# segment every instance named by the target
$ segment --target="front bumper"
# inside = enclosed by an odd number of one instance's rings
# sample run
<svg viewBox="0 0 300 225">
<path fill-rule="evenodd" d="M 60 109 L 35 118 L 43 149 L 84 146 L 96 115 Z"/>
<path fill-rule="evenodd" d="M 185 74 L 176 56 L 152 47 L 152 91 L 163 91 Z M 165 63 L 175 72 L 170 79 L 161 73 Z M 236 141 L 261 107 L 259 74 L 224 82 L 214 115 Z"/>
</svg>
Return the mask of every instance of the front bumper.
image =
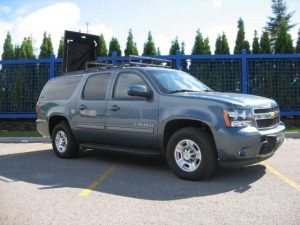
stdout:
<svg viewBox="0 0 300 225">
<path fill-rule="evenodd" d="M 285 127 L 283 123 L 280 123 L 278 126 L 272 129 L 264 130 L 258 130 L 254 127 L 250 127 L 239 129 L 230 129 L 226 128 L 221 131 L 215 138 L 219 159 L 219 165 L 225 167 L 239 167 L 257 163 L 271 157 L 280 146 L 283 142 L 285 137 L 284 133 Z"/>
</svg>

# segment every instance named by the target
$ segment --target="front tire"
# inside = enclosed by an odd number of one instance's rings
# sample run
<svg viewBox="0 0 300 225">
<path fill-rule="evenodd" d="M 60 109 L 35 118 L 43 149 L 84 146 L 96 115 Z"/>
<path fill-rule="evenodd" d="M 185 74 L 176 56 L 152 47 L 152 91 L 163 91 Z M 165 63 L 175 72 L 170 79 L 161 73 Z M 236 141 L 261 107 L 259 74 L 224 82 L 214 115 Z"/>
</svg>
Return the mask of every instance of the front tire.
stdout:
<svg viewBox="0 0 300 225">
<path fill-rule="evenodd" d="M 213 142 L 212 137 L 206 132 L 198 128 L 191 127 L 187 127 L 179 130 L 174 133 L 169 140 L 167 146 L 166 155 L 168 164 L 172 171 L 179 177 L 183 179 L 192 180 L 199 180 L 204 179 L 212 175 L 215 170 L 216 166 L 216 153 L 215 146 Z"/>
<path fill-rule="evenodd" d="M 53 149 L 56 155 L 61 158 L 72 158 L 76 157 L 77 153 L 78 153 L 79 149 L 75 142 L 72 134 L 70 129 L 68 125 L 65 121 L 63 121 L 54 127 L 52 135 L 52 143 Z"/>
</svg>

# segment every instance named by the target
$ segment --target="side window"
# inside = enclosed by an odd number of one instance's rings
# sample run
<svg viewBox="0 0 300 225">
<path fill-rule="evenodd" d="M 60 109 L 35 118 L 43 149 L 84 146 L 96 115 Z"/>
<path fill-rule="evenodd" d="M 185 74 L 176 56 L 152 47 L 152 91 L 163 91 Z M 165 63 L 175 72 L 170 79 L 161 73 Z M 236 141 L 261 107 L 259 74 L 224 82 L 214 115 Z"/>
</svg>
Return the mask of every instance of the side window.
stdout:
<svg viewBox="0 0 300 225">
<path fill-rule="evenodd" d="M 42 92 L 40 97 L 44 99 L 45 100 L 66 100 L 70 98 L 79 83 L 81 79 L 81 76 L 73 76 L 68 77 L 63 77 L 52 80 L 49 81 L 44 88 Z"/>
<path fill-rule="evenodd" d="M 141 99 L 138 97 L 134 97 L 130 96 L 127 94 L 129 87 L 131 87 L 133 85 L 142 85 L 147 86 L 147 85 L 143 79 L 138 75 L 133 73 L 121 73 L 120 75 L 119 73 L 114 89 L 113 98 L 118 99 Z"/>
<path fill-rule="evenodd" d="M 88 100 L 104 100 L 106 96 L 106 93 L 108 85 L 110 79 L 110 75 L 108 74 L 99 74 L 97 75 L 93 75 L 89 77 L 85 85 L 83 92 L 83 99 Z"/>
</svg>

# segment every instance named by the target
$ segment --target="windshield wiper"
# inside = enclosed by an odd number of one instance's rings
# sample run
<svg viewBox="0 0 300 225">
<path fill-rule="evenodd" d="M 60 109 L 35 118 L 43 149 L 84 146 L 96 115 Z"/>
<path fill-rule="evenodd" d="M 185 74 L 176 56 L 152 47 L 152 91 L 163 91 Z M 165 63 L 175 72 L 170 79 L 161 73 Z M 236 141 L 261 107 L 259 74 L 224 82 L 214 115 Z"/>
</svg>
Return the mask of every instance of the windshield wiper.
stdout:
<svg viewBox="0 0 300 225">
<path fill-rule="evenodd" d="M 206 89 L 199 91 L 187 89 L 180 89 L 178 90 L 170 91 L 169 94 L 177 93 L 190 92 L 214 92 L 214 90 L 210 89 Z"/>
<path fill-rule="evenodd" d="M 187 89 L 182 89 L 178 90 L 170 91 L 169 94 L 177 93 L 186 92 L 200 92 L 198 91 Z"/>
</svg>

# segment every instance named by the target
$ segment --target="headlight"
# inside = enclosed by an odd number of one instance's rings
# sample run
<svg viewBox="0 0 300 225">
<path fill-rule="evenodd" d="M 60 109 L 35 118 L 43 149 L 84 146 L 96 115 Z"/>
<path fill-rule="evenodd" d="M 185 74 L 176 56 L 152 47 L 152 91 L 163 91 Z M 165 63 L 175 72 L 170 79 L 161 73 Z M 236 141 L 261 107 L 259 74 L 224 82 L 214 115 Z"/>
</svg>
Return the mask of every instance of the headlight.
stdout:
<svg viewBox="0 0 300 225">
<path fill-rule="evenodd" d="M 226 127 L 243 127 L 252 126 L 254 125 L 253 120 L 252 114 L 250 110 L 223 110 L 223 116 Z"/>
</svg>

